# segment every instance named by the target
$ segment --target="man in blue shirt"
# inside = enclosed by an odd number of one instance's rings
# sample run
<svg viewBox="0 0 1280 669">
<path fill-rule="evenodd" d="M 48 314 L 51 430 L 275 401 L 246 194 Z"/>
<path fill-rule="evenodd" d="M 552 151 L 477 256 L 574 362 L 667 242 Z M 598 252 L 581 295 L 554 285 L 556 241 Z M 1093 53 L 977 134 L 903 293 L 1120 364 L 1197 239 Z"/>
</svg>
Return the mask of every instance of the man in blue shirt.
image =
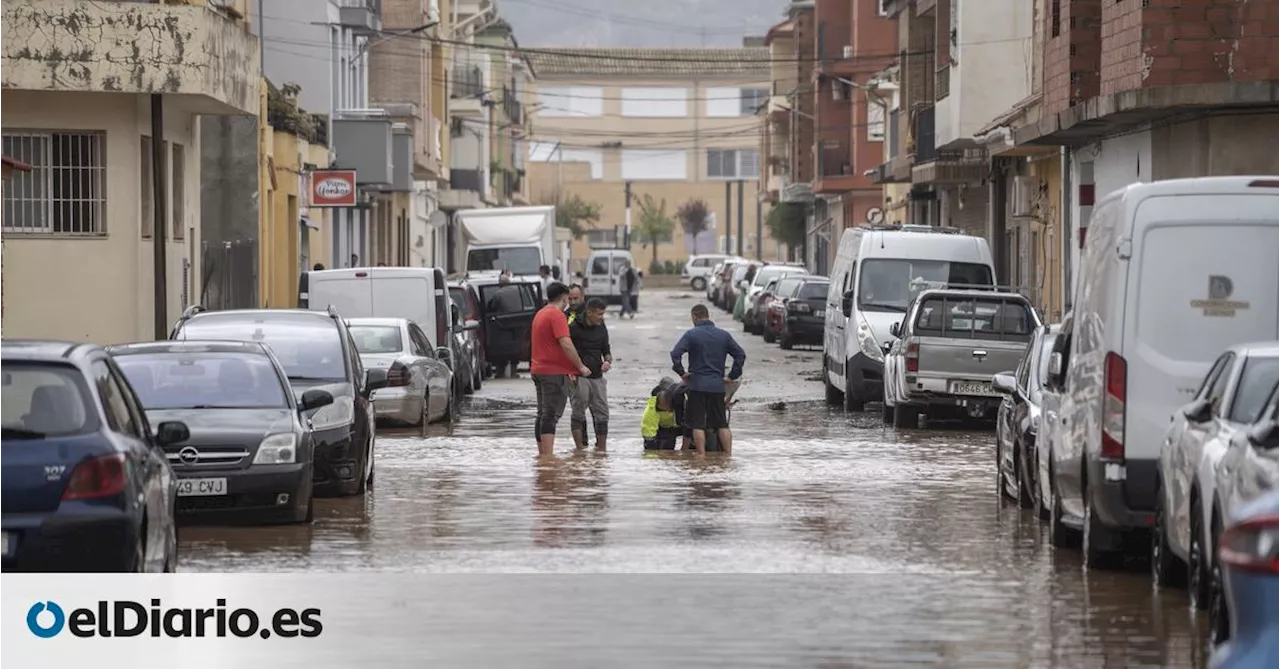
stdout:
<svg viewBox="0 0 1280 669">
<path fill-rule="evenodd" d="M 695 449 L 700 454 L 706 453 L 706 431 L 714 430 L 724 453 L 730 456 L 732 436 L 728 425 L 725 406 L 726 380 L 736 381 L 742 376 L 746 353 L 727 331 L 717 327 L 711 320 L 707 306 L 699 304 L 692 308 L 691 314 L 694 327 L 685 332 L 670 353 L 674 370 L 686 383 L 688 390 L 684 411 L 686 426 L 692 429 Z M 733 365 L 726 378 L 725 367 L 726 357 L 732 357 Z M 687 373 L 681 361 L 687 352 L 689 359 L 689 368 Z"/>
</svg>

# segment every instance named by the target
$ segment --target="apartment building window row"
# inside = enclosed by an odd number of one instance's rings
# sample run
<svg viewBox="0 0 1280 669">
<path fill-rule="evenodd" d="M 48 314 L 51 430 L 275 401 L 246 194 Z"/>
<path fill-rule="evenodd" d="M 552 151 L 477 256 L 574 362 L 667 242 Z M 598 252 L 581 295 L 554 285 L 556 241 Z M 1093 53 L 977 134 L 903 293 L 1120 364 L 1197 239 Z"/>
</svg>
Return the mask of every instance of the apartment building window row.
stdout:
<svg viewBox="0 0 1280 669">
<path fill-rule="evenodd" d="M 688 163 L 687 152 L 683 150 L 655 149 L 624 149 L 621 153 L 621 176 L 623 180 L 688 180 Z"/>
<path fill-rule="evenodd" d="M 539 88 L 539 116 L 546 117 L 603 117 L 603 91 L 601 87 L 578 86 L 548 86 Z"/>
<path fill-rule="evenodd" d="M 621 89 L 621 115 L 629 117 L 659 117 L 676 118 L 688 116 L 688 90 L 684 88 L 664 87 L 629 87 Z"/>
<path fill-rule="evenodd" d="M 16 172 L 3 191 L 3 231 L 10 233 L 51 234 L 74 236 L 106 235 L 106 183 L 105 136 L 102 132 L 82 131 L 20 131 L 3 133 L 2 154 L 31 165 L 31 172 Z"/>
<path fill-rule="evenodd" d="M 709 149 L 707 153 L 707 177 L 713 179 L 734 179 L 757 178 L 759 174 L 760 162 L 758 149 Z"/>
<path fill-rule="evenodd" d="M 769 92 L 769 87 L 713 87 L 706 89 L 705 95 L 706 117 L 733 117 L 752 116 L 767 103 Z"/>
</svg>

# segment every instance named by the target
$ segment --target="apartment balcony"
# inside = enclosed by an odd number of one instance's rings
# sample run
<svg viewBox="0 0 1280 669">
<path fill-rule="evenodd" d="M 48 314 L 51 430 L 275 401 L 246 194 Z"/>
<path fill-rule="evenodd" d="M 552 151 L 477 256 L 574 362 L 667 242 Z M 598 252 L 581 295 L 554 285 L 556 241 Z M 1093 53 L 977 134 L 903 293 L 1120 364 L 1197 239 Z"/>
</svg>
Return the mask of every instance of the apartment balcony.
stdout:
<svg viewBox="0 0 1280 669">
<path fill-rule="evenodd" d="M 963 150 L 939 150 L 930 162 L 915 164 L 911 169 L 911 183 L 918 184 L 957 185 L 980 185 L 989 173 L 989 161 L 985 149 L 967 149 Z"/>
<path fill-rule="evenodd" d="M 484 83 L 484 76 L 482 68 L 476 65 L 459 64 L 452 67 L 450 78 L 450 111 L 468 115 L 480 115 L 486 91 Z"/>
<path fill-rule="evenodd" d="M 339 22 L 342 26 L 352 30 L 356 35 L 371 36 L 378 34 L 381 30 L 381 0 L 339 0 Z"/>
<path fill-rule="evenodd" d="M 852 154 L 849 141 L 845 139 L 828 139 L 819 141 L 818 152 L 817 176 L 813 191 L 820 194 L 833 194 L 845 192 L 858 186 L 858 176 L 854 172 L 851 158 Z"/>
<path fill-rule="evenodd" d="M 216 9 L 204 0 L 171 0 L 167 3 L 96 0 L 4 0 L 2 18 L 3 42 L 0 60 L 4 89 L 82 92 L 156 93 L 180 97 L 183 109 L 198 114 L 258 114 L 261 77 L 257 41 L 243 21 L 237 20 L 236 0 L 228 0 L 226 9 Z"/>
</svg>

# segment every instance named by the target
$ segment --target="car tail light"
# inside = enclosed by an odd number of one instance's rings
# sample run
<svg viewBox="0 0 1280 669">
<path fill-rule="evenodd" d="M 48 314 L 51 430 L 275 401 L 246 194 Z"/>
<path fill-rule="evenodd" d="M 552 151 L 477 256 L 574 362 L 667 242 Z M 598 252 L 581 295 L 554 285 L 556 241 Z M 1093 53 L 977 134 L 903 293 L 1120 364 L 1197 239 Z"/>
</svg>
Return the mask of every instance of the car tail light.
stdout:
<svg viewBox="0 0 1280 669">
<path fill-rule="evenodd" d="M 85 459 L 73 470 L 62 497 L 63 501 L 97 499 L 121 494 L 126 488 L 125 457 L 122 453 Z"/>
<path fill-rule="evenodd" d="M 1127 363 L 1123 357 L 1110 351 L 1105 358 L 1103 411 L 1102 420 L 1101 453 L 1103 458 L 1123 459 L 1125 454 L 1124 440 L 1125 426 L 1125 406 L 1127 394 Z"/>
<path fill-rule="evenodd" d="M 1234 569 L 1276 575 L 1278 571 L 1278 546 L 1280 546 L 1280 516 L 1273 514 L 1265 517 L 1250 519 L 1237 524 L 1224 531 L 1219 540 L 1219 558 L 1222 564 Z"/>
<path fill-rule="evenodd" d="M 906 371 L 912 373 L 918 372 L 919 366 L 919 343 L 914 341 L 909 341 L 906 346 L 905 356 L 906 364 Z"/>
<path fill-rule="evenodd" d="M 410 374 L 408 369 L 402 362 L 395 362 L 389 369 L 387 377 L 387 385 L 390 387 L 401 387 L 410 385 Z"/>
</svg>

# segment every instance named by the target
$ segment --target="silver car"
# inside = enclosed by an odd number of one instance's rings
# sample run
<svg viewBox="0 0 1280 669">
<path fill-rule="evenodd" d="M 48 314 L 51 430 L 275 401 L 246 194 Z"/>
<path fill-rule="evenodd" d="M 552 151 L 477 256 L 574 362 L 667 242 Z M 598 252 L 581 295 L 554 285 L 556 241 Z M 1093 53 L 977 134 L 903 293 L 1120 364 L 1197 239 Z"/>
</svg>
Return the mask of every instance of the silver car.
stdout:
<svg viewBox="0 0 1280 669">
<path fill-rule="evenodd" d="M 445 361 L 450 354 L 449 348 L 435 347 L 417 323 L 401 318 L 356 318 L 346 321 L 365 369 L 385 369 L 388 373 L 387 387 L 376 390 L 372 396 L 376 419 L 416 425 L 443 419 L 453 421 L 457 412 L 452 390 L 453 374 Z"/>
<path fill-rule="evenodd" d="M 1158 484 L 1155 525 L 1152 532 L 1151 567 L 1153 580 L 1161 587 L 1187 582 L 1193 604 L 1202 609 L 1208 607 L 1213 559 L 1214 503 L 1216 497 L 1216 470 L 1233 440 L 1251 428 L 1265 408 L 1280 368 L 1280 351 L 1274 343 L 1235 346 L 1222 354 L 1205 377 L 1194 399 L 1173 415 L 1158 461 Z"/>
</svg>

